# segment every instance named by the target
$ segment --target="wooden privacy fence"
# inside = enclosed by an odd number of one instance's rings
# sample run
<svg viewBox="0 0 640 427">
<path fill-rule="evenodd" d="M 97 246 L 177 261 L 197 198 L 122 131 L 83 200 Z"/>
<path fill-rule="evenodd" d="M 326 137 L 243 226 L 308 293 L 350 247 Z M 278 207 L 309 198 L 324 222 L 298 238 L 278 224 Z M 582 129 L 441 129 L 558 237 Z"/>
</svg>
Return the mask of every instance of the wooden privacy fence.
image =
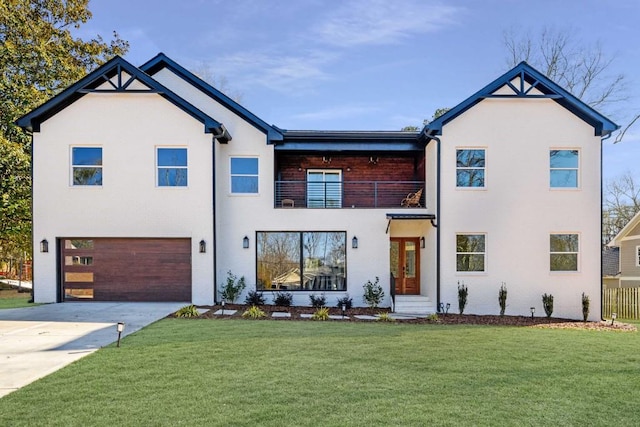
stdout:
<svg viewBox="0 0 640 427">
<path fill-rule="evenodd" d="M 602 300 L 603 306 L 603 317 L 610 318 L 612 313 L 617 313 L 617 318 L 625 319 L 640 320 L 640 290 L 639 286 L 634 288 L 616 288 L 603 290 L 603 296 Z"/>
</svg>

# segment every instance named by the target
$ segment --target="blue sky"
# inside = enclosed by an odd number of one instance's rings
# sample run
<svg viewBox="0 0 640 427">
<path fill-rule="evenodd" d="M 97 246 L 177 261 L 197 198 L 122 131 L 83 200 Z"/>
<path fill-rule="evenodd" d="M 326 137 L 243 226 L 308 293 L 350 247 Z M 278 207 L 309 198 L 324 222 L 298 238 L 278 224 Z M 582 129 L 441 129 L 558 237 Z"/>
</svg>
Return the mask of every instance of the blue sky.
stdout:
<svg viewBox="0 0 640 427">
<path fill-rule="evenodd" d="M 125 58 L 138 66 L 159 52 L 163 52 L 190 70 L 206 68 L 217 77 L 226 79 L 229 92 L 240 94 L 242 104 L 264 120 L 285 129 L 326 129 L 395 130 L 407 125 L 419 125 L 438 108 L 455 106 L 508 69 L 502 33 L 511 29 L 538 34 L 543 27 L 567 28 L 587 47 L 599 42 L 605 52 L 616 57 L 609 70 L 611 74 L 625 73 L 628 102 L 602 111 L 623 126 L 640 106 L 640 1 L 634 0 L 527 0 L 437 1 L 423 0 L 157 0 L 153 2 L 129 0 L 94 1 L 89 6 L 94 18 L 79 30 L 83 38 L 100 34 L 107 39 L 114 29 L 131 44 L 130 51 Z M 608 142 L 604 145 L 605 178 L 612 178 L 629 169 L 640 179 L 640 126 L 639 122 L 627 135 L 624 141 L 615 145 Z"/>
</svg>

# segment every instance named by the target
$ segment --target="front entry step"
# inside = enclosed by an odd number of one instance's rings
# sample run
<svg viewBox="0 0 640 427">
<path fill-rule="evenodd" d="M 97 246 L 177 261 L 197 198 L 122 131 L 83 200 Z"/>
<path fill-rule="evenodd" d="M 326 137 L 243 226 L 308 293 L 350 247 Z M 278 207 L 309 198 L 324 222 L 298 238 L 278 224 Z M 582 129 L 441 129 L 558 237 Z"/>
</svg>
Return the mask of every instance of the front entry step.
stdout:
<svg viewBox="0 0 640 427">
<path fill-rule="evenodd" d="M 395 295 L 395 308 L 393 312 L 403 314 L 431 314 L 437 312 L 435 303 L 427 297 L 419 295 Z"/>
</svg>

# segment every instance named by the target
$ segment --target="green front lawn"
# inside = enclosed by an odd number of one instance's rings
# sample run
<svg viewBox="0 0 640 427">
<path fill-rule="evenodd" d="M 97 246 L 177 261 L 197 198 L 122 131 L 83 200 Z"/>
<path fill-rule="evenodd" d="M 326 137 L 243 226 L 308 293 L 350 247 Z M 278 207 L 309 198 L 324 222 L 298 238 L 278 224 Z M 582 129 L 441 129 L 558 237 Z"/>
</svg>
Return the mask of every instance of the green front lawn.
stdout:
<svg viewBox="0 0 640 427">
<path fill-rule="evenodd" d="M 0 309 L 17 308 L 28 307 L 35 306 L 31 303 L 28 303 L 31 297 L 30 292 L 20 293 L 14 289 L 7 288 L 0 289 Z"/>
<path fill-rule="evenodd" d="M 52 375 L 0 399 L 0 425 L 232 425 L 271 426 L 486 425 L 633 425 L 640 420 L 640 333 L 503 327 L 424 325 L 366 323 L 165 319 L 123 340 L 121 349 L 111 345 Z"/>
</svg>

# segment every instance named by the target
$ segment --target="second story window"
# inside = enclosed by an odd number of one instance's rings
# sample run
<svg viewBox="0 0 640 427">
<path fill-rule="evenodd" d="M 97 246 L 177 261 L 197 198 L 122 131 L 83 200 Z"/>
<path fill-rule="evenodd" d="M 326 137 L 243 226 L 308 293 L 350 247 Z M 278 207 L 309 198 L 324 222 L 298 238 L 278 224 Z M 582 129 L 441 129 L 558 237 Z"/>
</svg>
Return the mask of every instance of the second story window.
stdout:
<svg viewBox="0 0 640 427">
<path fill-rule="evenodd" d="M 578 150 L 562 150 L 552 149 L 550 152 L 550 188 L 578 188 L 579 154 Z"/>
<path fill-rule="evenodd" d="M 342 208 L 342 193 L 341 170 L 309 170 L 307 173 L 307 208 Z"/>
<path fill-rule="evenodd" d="M 456 187 L 461 188 L 485 188 L 485 149 L 456 149 Z"/>
<path fill-rule="evenodd" d="M 162 187 L 180 187 L 188 185 L 188 177 L 187 148 L 157 148 L 157 186 Z"/>
<path fill-rule="evenodd" d="M 72 147 L 72 185 L 77 186 L 102 186 L 102 147 Z"/>
<path fill-rule="evenodd" d="M 231 193 L 238 194 L 258 194 L 259 172 L 259 163 L 258 158 L 252 157 L 232 157 L 230 160 L 230 165 Z"/>
</svg>

